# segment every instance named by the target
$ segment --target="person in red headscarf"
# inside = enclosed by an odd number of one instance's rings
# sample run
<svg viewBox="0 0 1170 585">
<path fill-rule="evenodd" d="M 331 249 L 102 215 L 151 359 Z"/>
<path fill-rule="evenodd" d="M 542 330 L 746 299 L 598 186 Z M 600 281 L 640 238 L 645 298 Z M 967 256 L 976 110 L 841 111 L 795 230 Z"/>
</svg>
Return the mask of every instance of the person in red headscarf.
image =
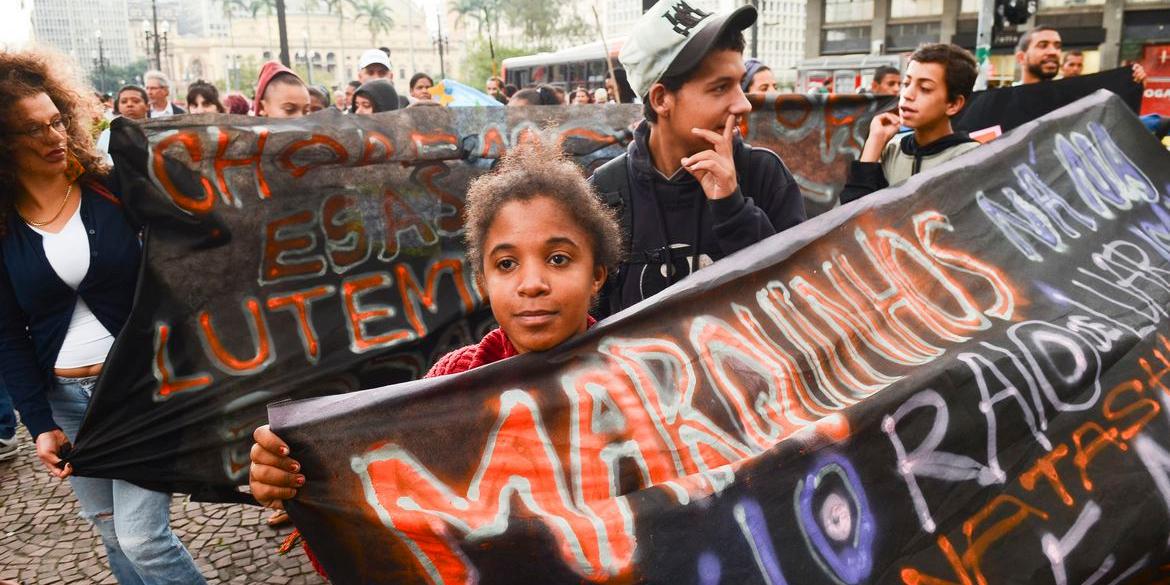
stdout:
<svg viewBox="0 0 1170 585">
<path fill-rule="evenodd" d="M 269 61 L 261 68 L 255 94 L 253 110 L 257 116 L 277 118 L 296 118 L 309 114 L 310 96 L 306 85 L 297 74 L 277 61 Z"/>
</svg>

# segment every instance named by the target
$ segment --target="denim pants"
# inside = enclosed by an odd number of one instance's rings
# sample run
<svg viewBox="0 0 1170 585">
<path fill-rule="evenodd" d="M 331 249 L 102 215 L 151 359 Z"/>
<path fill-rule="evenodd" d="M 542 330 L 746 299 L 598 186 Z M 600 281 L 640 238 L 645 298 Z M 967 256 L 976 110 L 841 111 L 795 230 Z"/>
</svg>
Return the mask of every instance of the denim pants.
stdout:
<svg viewBox="0 0 1170 585">
<path fill-rule="evenodd" d="M 6 389 L 5 385 L 0 380 L 0 439 L 9 439 L 14 436 L 16 428 L 16 419 L 14 405 L 9 394 Z"/>
<path fill-rule="evenodd" d="M 169 523 L 171 495 L 142 488 L 126 481 L 96 478 L 73 476 L 68 478 L 80 504 L 83 516 L 97 527 L 107 552 L 112 573 L 121 585 L 188 584 L 204 585 L 205 581 L 199 572 L 190 553 L 172 532 Z M 58 378 L 48 394 L 54 419 L 71 442 L 75 441 L 97 378 Z"/>
</svg>

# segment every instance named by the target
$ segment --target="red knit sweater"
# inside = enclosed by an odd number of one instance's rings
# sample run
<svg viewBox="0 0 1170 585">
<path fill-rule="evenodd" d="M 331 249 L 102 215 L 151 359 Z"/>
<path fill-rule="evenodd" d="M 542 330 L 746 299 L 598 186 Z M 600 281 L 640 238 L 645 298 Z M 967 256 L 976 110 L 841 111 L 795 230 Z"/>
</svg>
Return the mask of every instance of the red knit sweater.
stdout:
<svg viewBox="0 0 1170 585">
<path fill-rule="evenodd" d="M 438 360 L 423 378 L 429 378 L 451 374 L 456 374 L 518 355 L 517 351 L 502 329 L 496 328 L 488 333 L 478 344 L 466 346 L 452 351 Z M 324 577 L 329 578 L 309 547 L 307 541 L 302 541 L 302 546 L 308 558 L 317 572 Z M 287 542 L 292 542 L 299 537 L 299 530 L 294 530 Z M 597 321 L 591 316 L 587 316 L 587 327 L 592 327 Z"/>
<path fill-rule="evenodd" d="M 436 362 L 423 378 L 428 378 L 459 373 L 511 357 L 517 355 L 517 351 L 502 329 L 497 328 L 489 332 L 478 344 L 466 346 L 450 352 Z"/>
</svg>

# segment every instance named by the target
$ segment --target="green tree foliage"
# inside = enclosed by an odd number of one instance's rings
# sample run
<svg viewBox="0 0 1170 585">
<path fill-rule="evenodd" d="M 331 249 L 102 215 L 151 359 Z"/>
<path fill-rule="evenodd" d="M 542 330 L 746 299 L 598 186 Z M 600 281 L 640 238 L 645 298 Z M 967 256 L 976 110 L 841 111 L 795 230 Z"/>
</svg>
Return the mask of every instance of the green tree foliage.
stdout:
<svg viewBox="0 0 1170 585">
<path fill-rule="evenodd" d="M 472 87 L 483 90 L 486 79 L 493 74 L 490 49 L 485 39 L 469 44 L 464 63 L 463 74 L 459 81 Z M 533 48 L 510 47 L 495 46 L 496 64 L 495 74 L 499 75 L 499 66 L 504 58 L 531 54 L 535 52 L 552 50 L 549 46 L 541 46 Z"/>
<path fill-rule="evenodd" d="M 524 29 L 525 38 L 537 43 L 541 43 L 551 38 L 557 31 L 559 18 L 563 7 L 558 3 L 545 0 L 505 0 L 504 16 L 509 25 Z"/>
<path fill-rule="evenodd" d="M 479 36 L 484 36 L 486 30 L 488 34 L 498 34 L 498 27 L 500 14 L 503 3 L 507 0 L 455 0 L 452 7 L 451 11 L 457 14 L 457 23 L 463 24 L 466 19 L 475 20 Z"/>
<path fill-rule="evenodd" d="M 142 85 L 141 75 L 150 68 L 148 60 L 144 58 L 124 66 L 113 66 L 107 63 L 104 72 L 95 67 L 90 77 L 94 90 L 113 94 L 124 85 L 131 84 Z"/>
</svg>

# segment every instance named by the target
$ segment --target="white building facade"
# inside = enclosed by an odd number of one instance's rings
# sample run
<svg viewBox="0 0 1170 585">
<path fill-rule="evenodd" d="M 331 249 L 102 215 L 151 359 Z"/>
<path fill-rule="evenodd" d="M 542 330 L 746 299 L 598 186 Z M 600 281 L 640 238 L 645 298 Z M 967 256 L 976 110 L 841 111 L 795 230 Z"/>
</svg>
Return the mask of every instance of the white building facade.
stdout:
<svg viewBox="0 0 1170 585">
<path fill-rule="evenodd" d="M 133 54 L 126 0 L 33 0 L 31 13 L 32 29 L 32 40 L 37 44 L 51 46 L 75 58 L 85 71 L 92 71 L 98 68 L 100 37 L 101 54 L 107 66 L 124 66 L 133 61 Z"/>
</svg>

